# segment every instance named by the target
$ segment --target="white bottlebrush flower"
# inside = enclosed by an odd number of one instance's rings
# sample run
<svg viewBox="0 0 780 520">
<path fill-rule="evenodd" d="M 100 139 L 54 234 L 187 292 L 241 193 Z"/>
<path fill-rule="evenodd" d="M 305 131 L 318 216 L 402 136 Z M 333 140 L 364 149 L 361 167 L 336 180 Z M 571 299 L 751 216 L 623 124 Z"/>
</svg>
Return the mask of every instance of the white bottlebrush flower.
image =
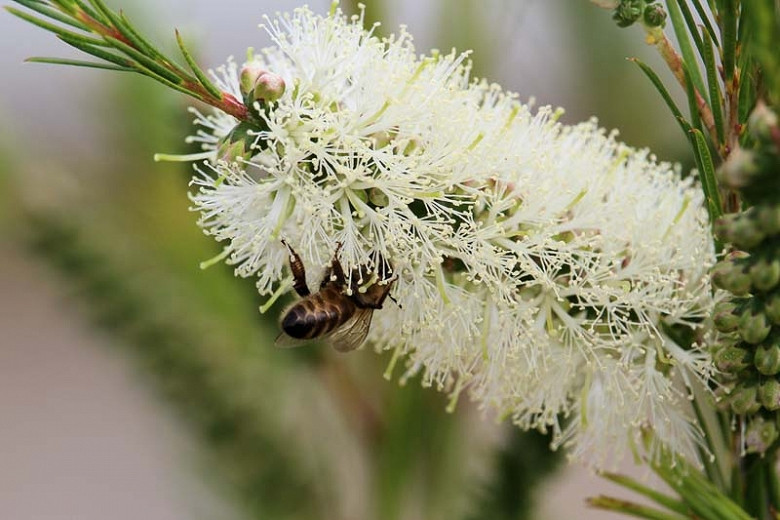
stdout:
<svg viewBox="0 0 780 520">
<path fill-rule="evenodd" d="M 524 428 L 552 430 L 555 444 L 571 445 L 573 455 L 602 466 L 637 442 L 643 430 L 680 455 L 695 458 L 699 432 L 688 412 L 686 385 L 710 377 L 710 358 L 699 345 L 678 345 L 670 332 L 677 327 L 696 327 L 712 306 L 706 273 L 714 256 L 700 191 L 670 166 L 622 144 L 591 122 L 568 127 L 557 122 L 558 112 L 545 108 L 534 111 L 494 85 L 471 81 L 463 54 L 417 56 L 407 32 L 382 40 L 363 28 L 362 17 L 346 18 L 337 10 L 323 18 L 304 8 L 265 23 L 275 45 L 252 59 L 250 68 L 278 74 L 286 87 L 278 100 L 256 104 L 257 120 L 244 135 L 254 148 L 232 159 L 217 153 L 236 123 L 227 114 L 199 115 L 201 130 L 196 137 L 212 157 L 198 168 L 192 199 L 204 230 L 225 244 L 225 256 L 241 276 L 257 276 L 259 291 L 273 299 L 292 287 L 283 240 L 298 252 L 313 278 L 320 275 L 340 245 L 339 259 L 350 274 L 356 266 L 374 266 L 380 257 L 388 261 L 396 277 L 391 293 L 399 305 L 387 304 L 375 314 L 369 341 L 407 359 L 406 376 L 421 372 L 425 382 L 457 396 L 463 391 Z M 237 66 L 223 70 L 222 84 L 240 97 Z"/>
</svg>

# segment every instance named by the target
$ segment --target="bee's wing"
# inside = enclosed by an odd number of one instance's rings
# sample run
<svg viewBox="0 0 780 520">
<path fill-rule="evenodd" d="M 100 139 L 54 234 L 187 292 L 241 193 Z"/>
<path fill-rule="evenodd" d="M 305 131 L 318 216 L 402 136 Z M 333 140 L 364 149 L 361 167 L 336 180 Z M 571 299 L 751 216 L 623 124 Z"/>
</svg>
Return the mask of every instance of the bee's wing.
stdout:
<svg viewBox="0 0 780 520">
<path fill-rule="evenodd" d="M 336 350 L 340 352 L 347 352 L 356 349 L 362 345 L 369 331 L 373 313 L 373 309 L 368 308 L 364 309 L 358 308 L 353 316 L 347 322 L 325 338 L 325 342 L 330 345 Z"/>
<path fill-rule="evenodd" d="M 294 338 L 282 332 L 277 336 L 275 340 L 274 345 L 279 348 L 289 348 L 302 346 L 309 343 L 314 340 L 306 340 Z"/>
</svg>

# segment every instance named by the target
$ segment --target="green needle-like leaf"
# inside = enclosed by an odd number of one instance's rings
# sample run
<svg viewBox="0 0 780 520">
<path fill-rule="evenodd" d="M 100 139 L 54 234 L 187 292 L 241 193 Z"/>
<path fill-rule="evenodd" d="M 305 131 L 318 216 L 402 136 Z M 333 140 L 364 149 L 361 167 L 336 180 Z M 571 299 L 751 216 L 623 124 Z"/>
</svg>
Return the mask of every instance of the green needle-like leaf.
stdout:
<svg viewBox="0 0 780 520">
<path fill-rule="evenodd" d="M 172 83 L 179 84 L 190 78 L 183 78 L 175 74 L 153 59 L 145 55 L 141 52 L 130 46 L 120 40 L 110 37 L 106 37 L 106 40 L 112 44 L 116 48 L 137 62 L 141 66 L 157 75 L 166 79 Z"/>
<path fill-rule="evenodd" d="M 690 0 L 699 15 L 705 27 L 716 47 L 719 47 L 718 40 L 718 36 L 710 20 L 708 11 L 705 9 L 700 0 Z"/>
<path fill-rule="evenodd" d="M 45 21 L 37 17 L 25 12 L 9 6 L 5 6 L 5 9 L 12 14 L 22 19 L 57 35 L 80 41 L 92 45 L 105 45 L 105 43 L 100 40 L 67 30 L 57 25 Z"/>
<path fill-rule="evenodd" d="M 211 82 L 203 71 L 202 71 L 186 48 L 178 30 L 176 30 L 175 33 L 177 42 L 182 54 L 190 68 L 197 78 L 202 86 L 214 97 L 221 100 L 223 97 L 223 93 Z"/>
<path fill-rule="evenodd" d="M 694 88 L 688 67 L 683 64 L 683 69 L 685 80 L 686 94 L 687 96 L 692 127 L 697 129 L 702 130 L 701 117 L 699 113 L 695 89 Z"/>
<path fill-rule="evenodd" d="M 705 37 L 703 51 L 703 55 L 713 116 L 715 123 L 716 134 L 719 141 L 718 146 L 724 142 L 724 127 L 723 102 L 716 65 L 714 53 L 711 42 Z"/>
<path fill-rule="evenodd" d="M 711 222 L 713 222 L 722 215 L 722 207 L 717 184 L 715 177 L 715 170 L 711 155 L 704 135 L 699 129 L 691 129 L 696 147 L 696 151 L 697 163 L 699 167 L 702 186 L 703 186 Z"/>
<path fill-rule="evenodd" d="M 669 14 L 674 30 L 678 40 L 684 63 L 688 66 L 695 86 L 702 96 L 706 96 L 706 89 L 700 72 L 698 66 L 698 62 L 686 28 L 686 23 L 679 6 L 680 0 L 668 0 L 667 5 Z M 699 34 L 694 30 L 693 34 Z"/>
<path fill-rule="evenodd" d="M 132 61 L 112 53 L 106 50 L 85 43 L 79 39 L 73 39 L 68 36 L 60 35 L 59 38 L 68 44 L 86 53 L 124 68 L 136 68 L 136 64 Z"/>
<path fill-rule="evenodd" d="M 82 0 L 73 0 L 73 4 L 74 3 L 85 13 L 90 17 L 103 24 L 108 26 L 109 21 L 100 13 L 95 10 L 88 4 Z M 71 11 L 73 9 L 67 9 Z"/>
<path fill-rule="evenodd" d="M 687 133 L 689 126 L 684 117 L 661 80 L 655 72 L 651 68 L 641 61 L 635 58 L 629 58 L 629 61 L 635 62 L 650 80 L 662 97 L 680 125 L 683 131 Z"/>
<path fill-rule="evenodd" d="M 588 505 L 595 508 L 621 513 L 630 516 L 647 520 L 688 520 L 690 517 L 680 515 L 676 513 L 664 511 L 621 499 L 602 495 L 603 496 L 592 497 L 587 500 Z"/>
<path fill-rule="evenodd" d="M 726 0 L 722 14 L 723 60 L 723 65 L 726 81 L 730 81 L 734 74 L 736 49 L 737 43 L 737 13 L 738 9 L 736 0 Z"/>
<path fill-rule="evenodd" d="M 92 68 L 119 71 L 134 72 L 136 71 L 132 68 L 109 64 L 93 62 L 88 62 L 79 60 L 45 57 L 33 57 L 25 59 L 26 62 L 41 63 L 76 66 L 88 68 Z"/>
<path fill-rule="evenodd" d="M 52 19 L 71 26 L 85 31 L 89 31 L 89 28 L 82 23 L 76 20 L 71 17 L 56 10 L 52 9 L 42 2 L 34 0 L 12 0 L 30 9 L 40 13 Z"/>
<path fill-rule="evenodd" d="M 668 509 L 684 515 L 688 513 L 688 509 L 682 501 L 671 496 L 659 492 L 642 484 L 631 478 L 623 475 L 612 473 L 602 473 L 601 476 L 615 483 L 640 494 Z"/>
<path fill-rule="evenodd" d="M 699 29 L 686 0 L 674 0 L 682 15 L 689 33 L 700 56 L 703 56 L 704 52 L 704 41 L 699 33 Z"/>
<path fill-rule="evenodd" d="M 151 58 L 164 58 L 163 53 L 158 50 L 155 46 L 135 30 L 133 26 L 120 10 L 120 18 L 125 28 L 132 37 L 128 39 L 139 42 L 138 44 L 139 48 L 144 49 Z"/>
<path fill-rule="evenodd" d="M 738 119 L 740 124 L 744 125 L 753 109 L 756 101 L 756 93 L 755 82 L 752 69 L 752 63 L 748 60 L 742 68 L 742 72 L 740 76 L 740 81 L 738 99 Z"/>
</svg>

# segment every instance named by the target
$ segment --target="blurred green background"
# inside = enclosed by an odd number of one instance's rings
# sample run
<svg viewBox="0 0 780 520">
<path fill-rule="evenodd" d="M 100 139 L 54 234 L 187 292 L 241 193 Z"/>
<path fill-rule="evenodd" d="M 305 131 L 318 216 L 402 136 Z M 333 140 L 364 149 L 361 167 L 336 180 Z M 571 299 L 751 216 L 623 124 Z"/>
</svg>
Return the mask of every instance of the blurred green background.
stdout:
<svg viewBox="0 0 780 520">
<path fill-rule="evenodd" d="M 0 87 L 0 266 L 0 332 L 0 411 L 4 420 L 0 435 L 0 517 L 17 519 L 207 519 L 458 519 L 605 518 L 603 513 L 581 511 L 584 497 L 608 486 L 561 463 L 562 456 L 548 452 L 546 436 L 499 424 L 463 399 L 454 415 L 445 413 L 446 398 L 412 380 L 403 386 L 382 377 L 389 358 L 367 349 L 345 356 L 314 346 L 292 351 L 273 349 L 278 314 L 285 301 L 261 317 L 253 281 L 234 278 L 230 268 L 220 264 L 203 271 L 197 265 L 219 253 L 218 245 L 202 235 L 188 206 L 189 165 L 153 163 L 154 152 L 187 153 L 184 137 L 191 132 L 188 100 L 140 77 L 21 63 L 30 55 L 73 55 L 50 35 L 4 13 L 0 17 L 2 83 Z M 381 20 L 384 34 L 407 24 L 421 53 L 433 48 L 473 49 L 474 71 L 529 99 L 566 108 L 565 122 L 576 122 L 595 116 L 634 147 L 650 147 L 662 160 L 681 160 L 687 144 L 650 85 L 625 57 L 638 56 L 662 70 L 638 30 L 618 31 L 607 14 L 583 0 L 426 0 L 397 2 L 366 0 L 368 20 Z M 247 46 L 268 46 L 268 37 L 256 27 L 262 14 L 295 8 L 296 1 L 137 1 L 108 3 L 122 7 L 166 49 L 173 49 L 172 29 L 177 26 L 194 42 L 203 66 L 216 67 L 230 54 L 241 57 Z M 310 7 L 324 14 L 330 2 L 316 1 Z M 344 10 L 355 11 L 357 2 L 341 2 Z"/>
</svg>

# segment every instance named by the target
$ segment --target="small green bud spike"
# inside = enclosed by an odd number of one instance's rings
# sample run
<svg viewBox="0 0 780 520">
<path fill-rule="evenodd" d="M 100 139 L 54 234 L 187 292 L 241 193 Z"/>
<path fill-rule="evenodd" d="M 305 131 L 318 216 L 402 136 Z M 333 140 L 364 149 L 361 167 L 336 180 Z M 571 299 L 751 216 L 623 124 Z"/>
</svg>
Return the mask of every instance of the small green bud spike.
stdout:
<svg viewBox="0 0 780 520">
<path fill-rule="evenodd" d="M 744 341 L 754 345 L 762 342 L 770 334 L 771 326 L 767 317 L 757 306 L 751 306 L 743 311 L 738 323 L 738 332 Z"/>
<path fill-rule="evenodd" d="M 764 453 L 780 436 L 777 426 L 773 420 L 767 420 L 763 417 L 759 415 L 752 418 L 747 426 L 744 437 L 747 453 Z"/>
<path fill-rule="evenodd" d="M 666 22 L 667 14 L 664 8 L 658 4 L 653 4 L 646 7 L 644 11 L 644 23 L 650 27 L 664 27 Z"/>
<path fill-rule="evenodd" d="M 763 292 L 767 292 L 776 287 L 780 279 L 780 259 L 775 258 L 771 260 L 765 259 L 757 260 L 749 269 L 753 287 L 758 291 Z"/>
<path fill-rule="evenodd" d="M 769 340 L 759 345 L 756 349 L 754 355 L 754 364 L 756 368 L 762 375 L 773 376 L 780 373 L 780 345 L 776 336 L 769 339 Z"/>
<path fill-rule="evenodd" d="M 759 411 L 761 406 L 757 399 L 758 383 L 754 380 L 738 383 L 729 398 L 729 402 L 734 413 L 742 415 L 753 414 Z"/>
<path fill-rule="evenodd" d="M 780 381 L 774 377 L 765 379 L 760 383 L 758 393 L 760 401 L 763 407 L 770 411 L 775 411 L 780 409 Z"/>
<path fill-rule="evenodd" d="M 749 367 L 753 364 L 753 351 L 735 346 L 727 346 L 717 351 L 714 356 L 714 361 L 716 366 L 720 371 L 733 374 L 736 374 Z"/>
<path fill-rule="evenodd" d="M 780 292 L 775 292 L 768 296 L 764 303 L 764 313 L 771 322 L 776 325 L 780 325 Z"/>
<path fill-rule="evenodd" d="M 737 313 L 737 305 L 732 302 L 721 302 L 715 307 L 713 321 L 717 330 L 725 333 L 732 332 L 738 328 L 739 316 Z"/>
<path fill-rule="evenodd" d="M 744 296 L 748 294 L 751 288 L 752 282 L 747 269 L 748 265 L 736 255 L 732 255 L 729 259 L 722 261 L 715 265 L 712 271 L 712 281 L 715 286 L 726 290 L 737 296 Z"/>
<path fill-rule="evenodd" d="M 758 207 L 756 212 L 758 224 L 763 232 L 768 236 L 775 235 L 780 233 L 780 205 L 763 205 Z"/>
</svg>

